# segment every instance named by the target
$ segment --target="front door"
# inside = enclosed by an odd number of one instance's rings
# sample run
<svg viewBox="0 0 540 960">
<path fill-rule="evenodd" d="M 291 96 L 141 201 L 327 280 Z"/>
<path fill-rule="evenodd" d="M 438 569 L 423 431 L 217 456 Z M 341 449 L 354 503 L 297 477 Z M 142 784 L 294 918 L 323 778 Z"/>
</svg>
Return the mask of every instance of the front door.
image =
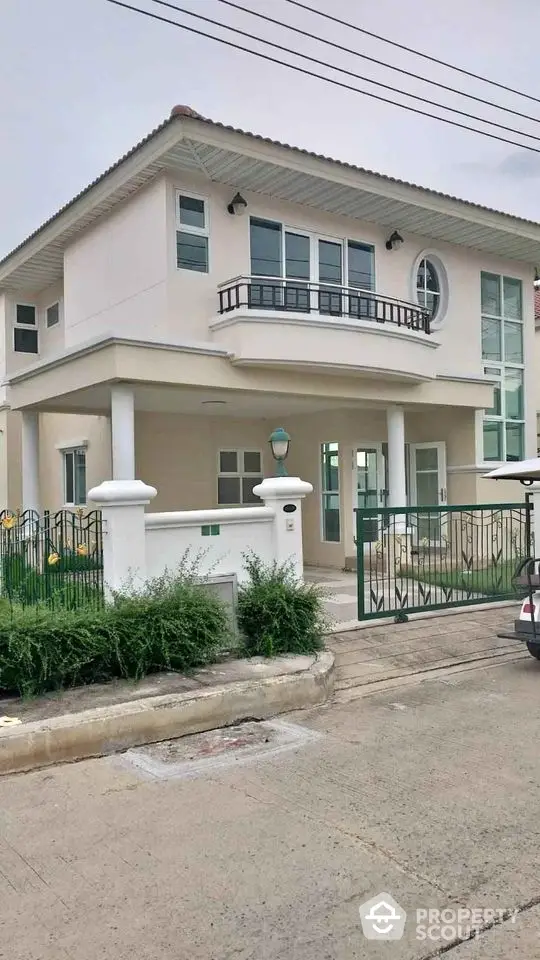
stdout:
<svg viewBox="0 0 540 960">
<path fill-rule="evenodd" d="M 446 450 L 444 442 L 410 444 L 410 478 L 411 506 L 426 507 L 443 505 L 447 502 L 446 479 Z M 423 514 L 419 511 L 417 535 L 419 540 L 426 540 L 431 543 L 440 543 L 444 532 L 445 514 L 436 512 Z"/>
<path fill-rule="evenodd" d="M 385 505 L 385 467 L 382 443 L 373 443 L 368 445 L 358 447 L 355 454 L 354 463 L 354 489 L 356 489 L 356 507 L 361 508 L 374 508 L 374 518 L 366 518 L 364 525 L 364 544 L 379 541 L 381 534 L 381 517 L 375 512 Z"/>
</svg>

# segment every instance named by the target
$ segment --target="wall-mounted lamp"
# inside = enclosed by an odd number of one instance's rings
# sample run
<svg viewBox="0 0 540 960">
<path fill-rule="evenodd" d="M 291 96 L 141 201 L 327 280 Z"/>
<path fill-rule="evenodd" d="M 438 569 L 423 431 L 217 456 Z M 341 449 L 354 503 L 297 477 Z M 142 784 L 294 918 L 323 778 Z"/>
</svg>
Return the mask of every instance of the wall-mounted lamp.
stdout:
<svg viewBox="0 0 540 960">
<path fill-rule="evenodd" d="M 288 456 L 290 443 L 290 436 L 282 427 L 278 427 L 272 433 L 269 438 L 269 442 L 273 458 L 276 460 L 276 472 L 277 476 L 282 477 L 287 476 L 287 473 L 284 462 Z"/>
<path fill-rule="evenodd" d="M 385 245 L 387 250 L 389 251 L 398 249 L 404 242 L 403 238 L 398 231 L 394 231 L 388 239 Z"/>
<path fill-rule="evenodd" d="M 228 203 L 227 209 L 228 213 L 232 215 L 242 215 L 245 211 L 247 207 L 247 202 L 238 191 L 229 204 Z"/>
</svg>

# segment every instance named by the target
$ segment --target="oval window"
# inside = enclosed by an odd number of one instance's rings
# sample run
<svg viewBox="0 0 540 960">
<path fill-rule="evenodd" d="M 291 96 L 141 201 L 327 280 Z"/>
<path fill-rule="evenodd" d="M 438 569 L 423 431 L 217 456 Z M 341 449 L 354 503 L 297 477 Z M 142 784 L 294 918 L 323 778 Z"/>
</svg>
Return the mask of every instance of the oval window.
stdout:
<svg viewBox="0 0 540 960">
<path fill-rule="evenodd" d="M 431 320 L 435 319 L 439 311 L 441 302 L 441 284 L 438 272 L 432 260 L 425 257 L 420 260 L 418 267 L 416 281 L 416 291 L 418 304 L 428 310 Z"/>
</svg>

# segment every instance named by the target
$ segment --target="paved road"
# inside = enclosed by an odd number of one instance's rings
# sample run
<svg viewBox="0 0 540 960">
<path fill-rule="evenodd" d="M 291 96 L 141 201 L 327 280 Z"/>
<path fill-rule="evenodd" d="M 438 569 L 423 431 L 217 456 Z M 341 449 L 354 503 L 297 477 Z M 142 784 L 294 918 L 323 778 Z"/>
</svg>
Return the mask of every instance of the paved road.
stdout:
<svg viewBox="0 0 540 960">
<path fill-rule="evenodd" d="M 9 960 L 335 960 L 370 957 L 410 960 L 435 956 L 443 941 L 416 940 L 415 910 L 464 907 L 520 911 L 515 921 L 494 922 L 478 940 L 449 949 L 450 960 L 534 960 L 540 958 L 539 763 L 540 664 L 529 658 L 455 675 L 436 674 L 432 679 L 288 718 L 316 733 L 296 748 L 239 764 L 230 759 L 190 778 L 152 780 L 118 756 L 0 780 L 0 958 Z M 363 937 L 357 907 L 381 891 L 389 892 L 408 913 L 405 936 L 394 943 L 367 942 Z M 230 757 L 242 749 L 240 737 Z"/>
</svg>

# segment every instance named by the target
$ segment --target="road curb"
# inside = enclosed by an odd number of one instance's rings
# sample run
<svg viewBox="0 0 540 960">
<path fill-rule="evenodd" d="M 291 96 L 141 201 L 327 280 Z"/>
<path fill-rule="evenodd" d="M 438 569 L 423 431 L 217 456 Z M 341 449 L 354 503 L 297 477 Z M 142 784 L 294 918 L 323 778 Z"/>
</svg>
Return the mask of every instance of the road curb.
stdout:
<svg viewBox="0 0 540 960">
<path fill-rule="evenodd" d="M 221 727 L 248 719 L 266 719 L 287 712 L 323 703 L 332 696 L 334 688 L 334 655 L 328 650 L 317 655 L 309 668 L 296 672 L 258 679 L 239 681 L 180 694 L 168 694 L 79 712 L 5 728 L 0 733 L 0 775 L 24 772 L 53 764 L 112 754 L 132 747 L 179 737 Z"/>
</svg>

